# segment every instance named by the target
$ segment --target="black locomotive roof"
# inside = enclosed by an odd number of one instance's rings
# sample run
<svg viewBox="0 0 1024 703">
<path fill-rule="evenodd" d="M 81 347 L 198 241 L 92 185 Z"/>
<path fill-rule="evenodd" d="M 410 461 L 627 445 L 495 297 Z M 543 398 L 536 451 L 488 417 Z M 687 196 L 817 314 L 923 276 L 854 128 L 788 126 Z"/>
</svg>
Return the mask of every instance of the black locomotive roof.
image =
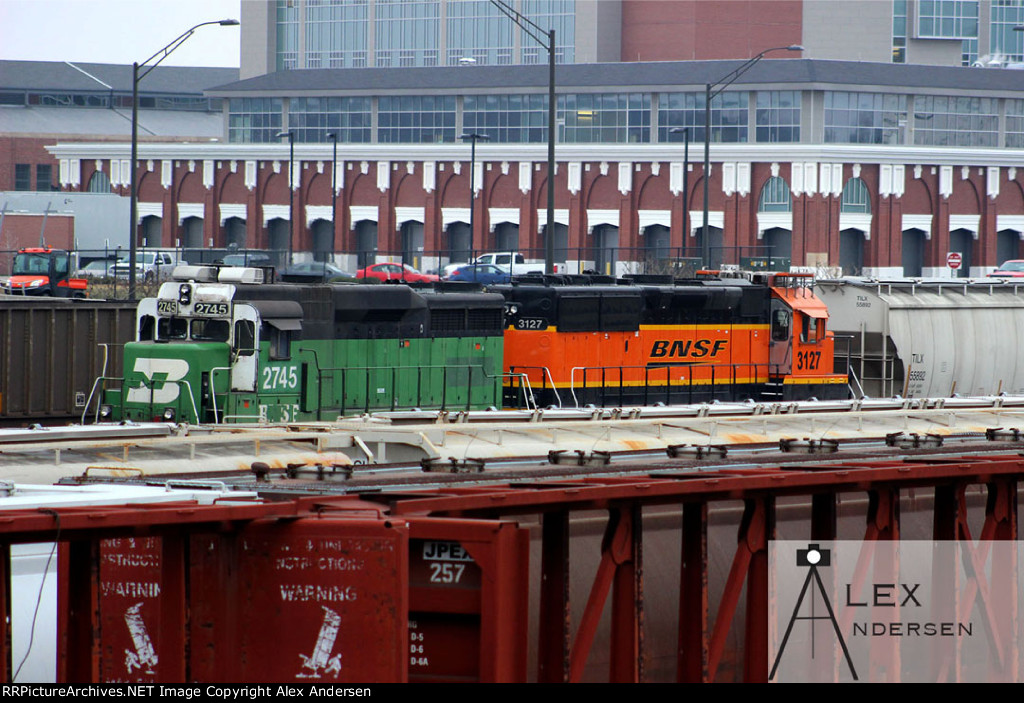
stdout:
<svg viewBox="0 0 1024 703">
<path fill-rule="evenodd" d="M 767 286 L 740 279 L 679 280 L 659 285 L 661 279 L 643 279 L 652 282 L 639 284 L 621 280 L 614 285 L 560 285 L 514 284 L 494 287 L 508 300 L 512 326 L 519 320 L 544 320 L 547 326 L 554 326 L 563 331 L 622 331 L 637 330 L 642 325 L 705 324 L 748 324 L 766 321 L 769 295 Z M 532 323 L 520 325 L 520 329 L 541 329 Z"/>
<path fill-rule="evenodd" d="M 464 291 L 452 292 L 394 284 L 379 285 L 361 284 L 305 284 L 277 283 L 237 287 L 235 300 L 252 302 L 262 308 L 272 304 L 284 305 L 289 302 L 301 304 L 303 337 L 310 339 L 334 338 L 363 339 L 402 337 L 493 335 L 501 333 L 504 298 L 499 294 Z"/>
</svg>

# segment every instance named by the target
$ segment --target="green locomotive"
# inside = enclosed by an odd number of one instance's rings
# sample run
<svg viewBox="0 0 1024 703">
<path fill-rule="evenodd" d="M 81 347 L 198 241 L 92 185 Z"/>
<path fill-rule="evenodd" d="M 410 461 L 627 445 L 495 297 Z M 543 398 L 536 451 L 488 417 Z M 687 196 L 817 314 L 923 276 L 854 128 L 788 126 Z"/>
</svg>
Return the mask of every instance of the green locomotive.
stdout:
<svg viewBox="0 0 1024 703">
<path fill-rule="evenodd" d="M 400 408 L 477 410 L 500 405 L 502 384 L 503 330 L 503 297 L 499 294 L 416 289 L 402 285 L 322 284 L 263 284 L 260 270 L 189 267 L 176 273 L 177 280 L 163 283 L 157 296 L 139 302 L 135 341 L 124 345 L 124 379 L 103 379 L 107 387 L 101 412 L 104 419 L 159 420 L 195 423 L 222 422 L 287 422 L 337 419 L 339 415 Z"/>
</svg>

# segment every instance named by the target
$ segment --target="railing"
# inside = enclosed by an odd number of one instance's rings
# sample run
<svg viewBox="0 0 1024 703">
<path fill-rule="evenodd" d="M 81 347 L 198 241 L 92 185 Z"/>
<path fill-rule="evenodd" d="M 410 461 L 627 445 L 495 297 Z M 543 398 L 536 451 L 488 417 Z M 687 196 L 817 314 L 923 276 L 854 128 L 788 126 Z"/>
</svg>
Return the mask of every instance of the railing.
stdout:
<svg viewBox="0 0 1024 703">
<path fill-rule="evenodd" d="M 185 379 L 179 380 L 164 379 L 160 380 L 154 380 L 142 378 L 137 388 L 149 388 L 148 415 L 152 418 L 154 409 L 153 394 L 154 387 L 157 383 L 164 384 L 174 384 L 179 386 L 179 398 L 180 396 L 180 387 L 184 386 L 187 391 L 193 413 L 197 421 L 201 423 L 202 419 L 195 401 L 195 395 L 189 381 Z M 120 403 L 121 419 L 124 419 L 125 408 L 127 401 L 127 392 L 133 389 L 126 387 L 125 377 L 115 377 L 99 376 L 94 382 L 93 391 L 101 381 L 104 385 L 108 381 L 116 381 L 121 383 Z M 94 421 L 99 421 L 100 404 L 98 404 Z M 161 404 L 161 407 L 166 407 L 171 404 Z M 83 423 L 85 414 L 83 413 Z"/>
<path fill-rule="evenodd" d="M 724 392 L 727 399 L 735 399 L 733 391 L 740 385 L 763 384 L 769 382 L 770 364 L 740 363 L 736 364 L 711 364 L 591 367 L 575 367 L 571 370 L 570 379 L 572 395 L 576 407 L 580 407 L 577 390 L 582 394 L 595 391 L 602 405 L 607 405 L 610 394 L 617 405 L 632 404 L 649 405 L 663 401 L 666 405 L 683 402 L 694 403 L 694 390 L 698 389 L 697 395 L 713 399 Z M 742 370 L 747 370 L 748 376 L 744 381 L 738 376 Z M 673 374 L 686 374 L 674 379 Z M 577 385 L 577 376 L 582 381 Z"/>
<path fill-rule="evenodd" d="M 835 341 L 834 348 L 834 355 L 833 372 L 847 375 L 850 380 L 849 387 L 852 395 L 857 398 L 864 397 L 865 393 L 863 387 L 852 362 L 852 347 L 855 340 L 855 335 L 836 334 L 832 334 Z M 840 350 L 836 348 L 839 342 L 843 342 L 845 349 L 845 355 L 840 354 Z"/>
<path fill-rule="evenodd" d="M 548 367 L 534 366 L 510 366 L 508 375 L 511 380 L 517 377 L 520 381 L 519 391 L 523 392 L 525 385 L 526 393 L 525 397 L 527 408 L 532 401 L 535 408 L 537 403 L 529 375 L 529 371 L 539 371 L 541 376 L 541 384 L 538 389 L 545 393 L 550 390 L 554 397 L 556 407 L 562 407 L 562 402 L 550 371 Z M 510 384 L 509 389 L 514 394 L 516 389 Z M 511 396 L 506 396 L 506 399 L 511 399 Z"/>
<path fill-rule="evenodd" d="M 317 418 L 319 419 L 326 408 L 324 397 L 325 375 L 333 387 L 337 379 L 336 373 L 340 372 L 340 388 L 335 389 L 335 397 L 341 400 L 338 411 L 342 415 L 353 410 L 369 411 L 387 409 L 394 411 L 399 407 L 398 399 L 402 394 L 399 389 L 399 375 L 416 372 L 416 390 L 414 407 L 435 407 L 435 402 L 422 402 L 426 399 L 423 388 L 424 372 L 441 373 L 441 397 L 438 409 L 445 410 L 451 407 L 448 400 L 449 375 L 450 371 L 465 371 L 465 383 L 459 382 L 460 386 L 465 388 L 465 404 L 459 403 L 459 409 L 471 410 L 473 405 L 474 375 L 497 385 L 495 376 L 490 375 L 483 366 L 470 364 L 462 365 L 434 365 L 410 367 L 378 366 L 362 366 L 328 367 L 321 366 L 316 350 L 307 349 L 302 350 L 312 355 L 317 376 Z M 390 399 L 388 409 L 371 404 L 371 382 L 376 374 L 390 374 Z M 347 398 L 349 394 L 350 378 L 354 374 L 365 374 L 363 393 L 363 403 L 352 406 L 347 405 Z M 400 407 L 406 407 L 411 404 L 402 402 Z M 331 402 L 332 409 L 336 406 Z"/>
</svg>

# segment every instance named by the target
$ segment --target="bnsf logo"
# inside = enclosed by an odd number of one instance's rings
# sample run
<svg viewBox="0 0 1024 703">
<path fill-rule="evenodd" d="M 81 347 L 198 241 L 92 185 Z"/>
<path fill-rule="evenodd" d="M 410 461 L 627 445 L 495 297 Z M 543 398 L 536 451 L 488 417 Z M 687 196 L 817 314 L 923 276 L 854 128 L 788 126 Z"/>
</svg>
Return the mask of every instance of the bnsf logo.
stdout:
<svg viewBox="0 0 1024 703">
<path fill-rule="evenodd" d="M 125 401 L 132 403 L 143 403 L 164 404 L 171 403 L 179 397 L 180 392 L 179 381 L 185 377 L 190 369 L 187 361 L 178 359 L 150 358 L 140 358 L 135 360 L 134 372 L 146 377 L 148 385 L 129 389 Z"/>
<path fill-rule="evenodd" d="M 664 340 L 655 341 L 650 354 L 651 358 L 715 358 L 727 346 L 727 340 L 718 340 L 700 339 L 695 341 L 691 340 L 678 340 L 674 341 Z"/>
</svg>

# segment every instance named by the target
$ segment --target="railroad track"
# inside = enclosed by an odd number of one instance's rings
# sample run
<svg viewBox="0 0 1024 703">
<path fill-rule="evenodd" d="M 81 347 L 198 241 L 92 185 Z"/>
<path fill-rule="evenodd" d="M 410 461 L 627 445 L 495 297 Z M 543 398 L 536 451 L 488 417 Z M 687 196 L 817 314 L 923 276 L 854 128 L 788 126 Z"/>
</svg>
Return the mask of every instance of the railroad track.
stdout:
<svg viewBox="0 0 1024 703">
<path fill-rule="evenodd" d="M 633 460 L 663 460 L 669 446 L 699 454 L 727 447 L 729 457 L 777 451 L 782 441 L 796 442 L 792 448 L 841 440 L 845 446 L 868 445 L 894 433 L 951 440 L 960 437 L 983 437 L 988 430 L 1024 428 L 1024 397 L 997 397 L 918 400 L 880 400 L 788 403 L 784 404 L 716 403 L 687 406 L 643 408 L 596 408 L 466 413 L 422 412 L 381 413 L 331 422 L 278 425 L 177 425 L 170 423 L 132 423 L 0 430 L 0 479 L 49 484 L 65 477 L 87 474 L 102 476 L 202 475 L 212 471 L 248 475 L 254 462 L 266 465 L 268 471 L 285 471 L 288 466 L 353 467 L 331 469 L 338 473 L 361 473 L 384 466 L 411 466 L 417 471 L 474 473 L 479 465 L 489 474 L 501 468 L 556 462 L 603 466 L 606 459 L 616 469 Z M 696 457 L 703 466 L 721 457 Z"/>
</svg>

